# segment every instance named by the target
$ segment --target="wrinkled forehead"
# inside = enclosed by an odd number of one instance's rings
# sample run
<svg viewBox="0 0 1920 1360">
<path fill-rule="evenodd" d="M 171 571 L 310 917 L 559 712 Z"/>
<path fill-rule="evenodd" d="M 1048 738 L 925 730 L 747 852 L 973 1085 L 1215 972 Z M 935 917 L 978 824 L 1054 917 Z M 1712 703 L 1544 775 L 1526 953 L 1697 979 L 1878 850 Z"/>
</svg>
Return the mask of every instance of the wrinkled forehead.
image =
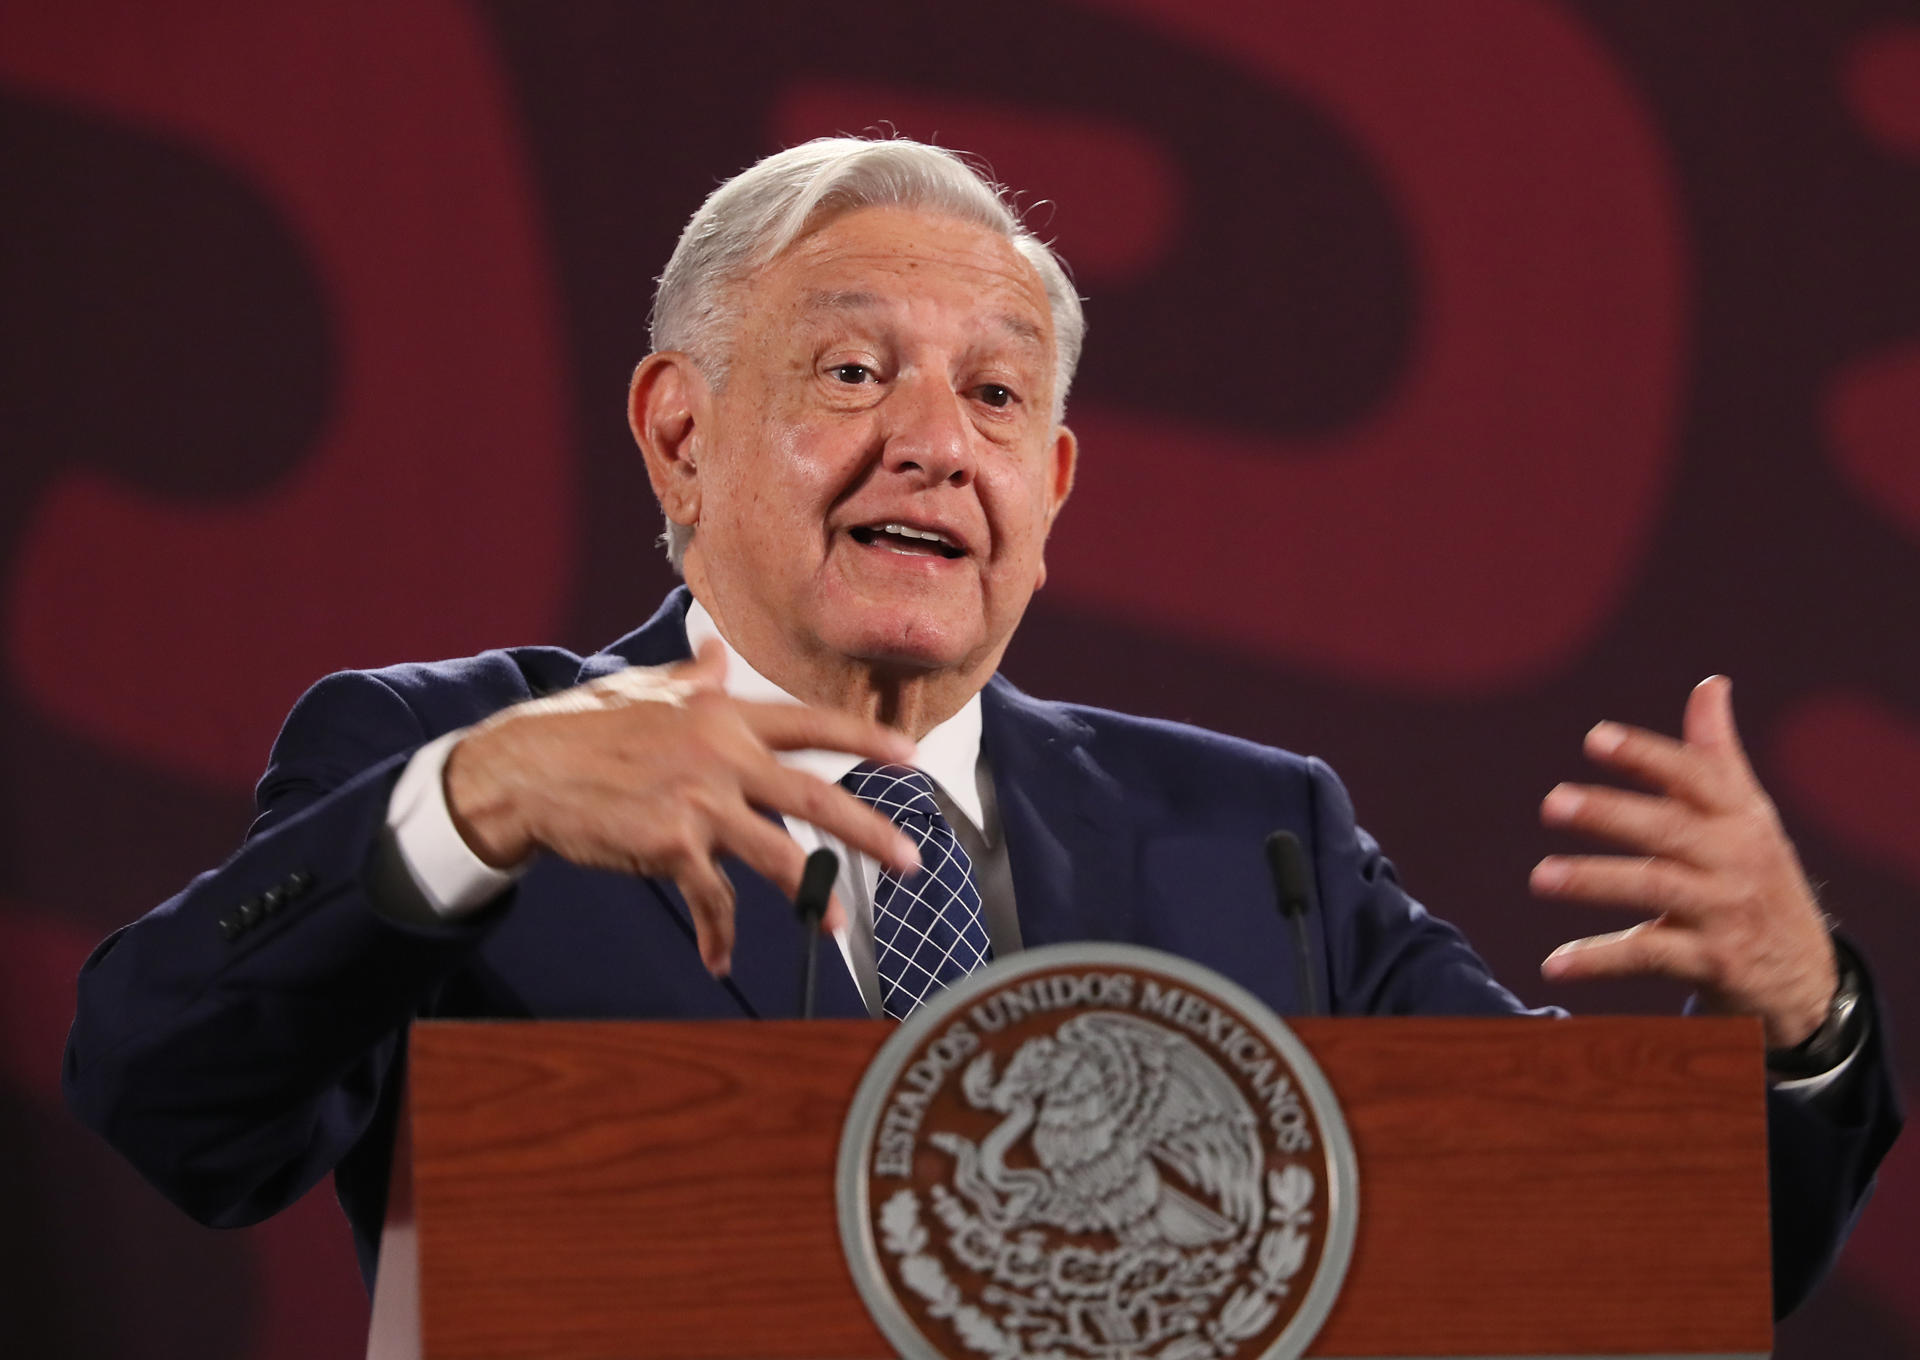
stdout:
<svg viewBox="0 0 1920 1360">
<path fill-rule="evenodd" d="M 797 299 L 797 313 L 802 324 L 822 322 L 831 325 L 836 319 L 845 318 L 853 322 L 885 324 L 891 318 L 909 316 L 923 297 L 910 288 L 886 294 L 863 287 L 848 288 L 818 288 L 801 294 Z M 990 305 L 978 309 L 973 319 L 979 327 L 1014 347 L 1031 349 L 1041 354 L 1050 353 L 1051 336 L 1044 312 L 1036 317 L 1031 311 L 1019 307 L 997 310 Z"/>
<path fill-rule="evenodd" d="M 795 324 L 844 318 L 879 321 L 939 310 L 964 314 L 967 321 L 1017 345 L 1051 351 L 1054 339 L 1050 306 L 1038 271 L 1002 234 L 962 219 L 915 210 L 869 207 L 836 217 L 797 241 L 759 273 L 753 290 L 760 301 Z"/>
</svg>

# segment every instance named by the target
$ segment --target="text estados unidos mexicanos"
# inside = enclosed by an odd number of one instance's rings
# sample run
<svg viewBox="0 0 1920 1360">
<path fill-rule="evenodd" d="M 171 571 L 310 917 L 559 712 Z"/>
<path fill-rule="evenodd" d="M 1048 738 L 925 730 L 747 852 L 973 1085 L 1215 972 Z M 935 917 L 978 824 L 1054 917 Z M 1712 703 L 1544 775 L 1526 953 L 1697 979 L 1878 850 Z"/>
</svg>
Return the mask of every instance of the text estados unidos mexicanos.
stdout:
<svg viewBox="0 0 1920 1360">
<path fill-rule="evenodd" d="M 1181 988 L 1126 974 L 1045 974 L 997 992 L 977 1003 L 932 1041 L 902 1073 L 889 1098 L 875 1136 L 873 1174 L 909 1180 L 919 1126 L 931 1100 L 951 1072 L 981 1049 L 981 1033 L 994 1033 L 1040 1012 L 1071 1008 L 1130 1009 L 1151 1015 L 1199 1037 L 1246 1079 L 1259 1098 L 1280 1151 L 1294 1154 L 1313 1146 L 1312 1130 L 1295 1084 L 1265 1042 L 1213 1003 Z"/>
</svg>

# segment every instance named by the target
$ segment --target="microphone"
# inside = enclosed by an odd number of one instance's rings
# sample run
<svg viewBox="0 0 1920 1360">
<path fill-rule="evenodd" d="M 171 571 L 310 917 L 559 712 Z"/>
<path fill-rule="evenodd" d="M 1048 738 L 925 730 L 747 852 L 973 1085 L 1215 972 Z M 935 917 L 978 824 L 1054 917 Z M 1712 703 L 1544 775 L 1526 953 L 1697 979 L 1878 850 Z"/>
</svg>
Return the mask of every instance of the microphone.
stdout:
<svg viewBox="0 0 1920 1360">
<path fill-rule="evenodd" d="M 830 849 L 823 847 L 811 852 L 806 859 L 799 887 L 794 899 L 803 934 L 803 953 L 801 985 L 803 1019 L 814 1019 L 817 984 L 817 936 L 838 871 L 838 856 Z"/>
<path fill-rule="evenodd" d="M 1292 831 L 1276 830 L 1265 840 L 1265 849 L 1281 912 L 1292 922 L 1295 946 L 1298 984 L 1305 1014 L 1311 1016 L 1322 1014 L 1310 949 L 1307 921 L 1314 895 L 1311 864 L 1298 838 Z"/>
</svg>

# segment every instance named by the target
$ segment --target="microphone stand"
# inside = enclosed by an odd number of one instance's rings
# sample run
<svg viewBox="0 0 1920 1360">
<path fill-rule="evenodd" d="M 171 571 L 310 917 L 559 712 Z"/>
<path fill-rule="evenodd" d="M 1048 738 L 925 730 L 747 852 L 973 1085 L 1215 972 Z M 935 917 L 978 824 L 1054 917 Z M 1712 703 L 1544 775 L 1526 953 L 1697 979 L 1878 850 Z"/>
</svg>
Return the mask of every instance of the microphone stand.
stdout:
<svg viewBox="0 0 1920 1360">
<path fill-rule="evenodd" d="M 1306 1016 L 1322 1015 L 1306 922 L 1313 898 L 1313 883 L 1310 862 L 1297 836 L 1292 831 L 1276 830 L 1266 839 L 1265 848 L 1281 911 L 1291 922 L 1294 936 L 1298 986 Z"/>
<path fill-rule="evenodd" d="M 801 977 L 802 1019 L 814 1019 L 817 985 L 817 938 L 839 867 L 838 856 L 831 850 L 823 847 L 810 853 L 805 863 L 799 888 L 793 901 L 804 933 Z"/>
</svg>

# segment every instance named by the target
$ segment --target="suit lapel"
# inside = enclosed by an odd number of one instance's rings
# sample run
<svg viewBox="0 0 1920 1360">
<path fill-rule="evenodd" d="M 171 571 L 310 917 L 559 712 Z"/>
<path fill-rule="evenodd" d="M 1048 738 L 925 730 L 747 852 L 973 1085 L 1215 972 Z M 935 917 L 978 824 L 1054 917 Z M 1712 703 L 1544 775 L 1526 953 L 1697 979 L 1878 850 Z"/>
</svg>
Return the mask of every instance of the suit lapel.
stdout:
<svg viewBox="0 0 1920 1360">
<path fill-rule="evenodd" d="M 757 1018 L 794 1018 L 801 1012 L 802 931 L 792 904 L 772 883 L 736 860 L 728 859 L 723 866 L 736 891 L 736 935 L 732 972 L 725 984 L 748 1014 Z M 673 590 L 650 621 L 584 662 L 578 680 L 582 683 L 616 672 L 629 665 L 665 665 L 690 659 L 684 623 L 692 598 L 684 586 Z M 828 937 L 815 942 L 819 950 L 817 1014 L 832 1018 L 866 1018 L 867 1010 L 837 945 Z M 692 933 L 692 916 L 681 894 L 669 879 L 647 880 L 665 907 L 676 914 L 687 931 Z"/>
<path fill-rule="evenodd" d="M 802 1012 L 801 981 L 805 935 L 792 902 L 768 880 L 734 860 L 725 866 L 736 888 L 736 939 L 729 985 L 752 1015 L 762 1018 L 798 1018 Z M 839 947 L 831 936 L 817 936 L 813 944 L 818 951 L 816 1014 L 824 1018 L 867 1018 L 868 1013 Z"/>
<path fill-rule="evenodd" d="M 1135 900 L 1132 825 L 1123 791 L 1089 749 L 1090 729 L 1067 709 L 1031 699 L 997 676 L 983 692 L 983 740 L 1008 849 L 1023 947 L 1082 940 L 1125 940 L 1134 937 Z"/>
</svg>

